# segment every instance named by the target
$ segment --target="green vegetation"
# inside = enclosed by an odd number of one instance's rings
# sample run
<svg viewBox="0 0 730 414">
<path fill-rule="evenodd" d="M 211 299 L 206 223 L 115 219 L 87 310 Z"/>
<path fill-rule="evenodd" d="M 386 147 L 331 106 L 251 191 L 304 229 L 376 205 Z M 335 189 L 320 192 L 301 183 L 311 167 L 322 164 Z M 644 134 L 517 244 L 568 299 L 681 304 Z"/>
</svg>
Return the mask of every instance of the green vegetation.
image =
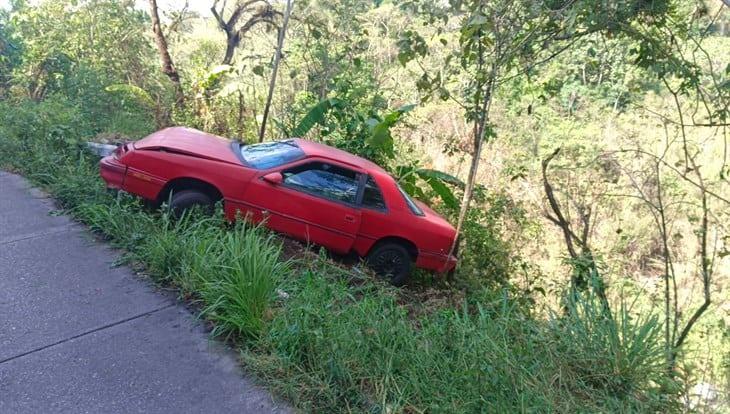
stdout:
<svg viewBox="0 0 730 414">
<path fill-rule="evenodd" d="M 73 216 L 109 239 L 112 244 L 127 250 L 122 260 L 136 265 L 154 281 L 178 288 L 181 295 L 202 306 L 202 315 L 214 324 L 213 332 L 239 344 L 245 364 L 281 393 L 308 411 L 405 411 L 417 409 L 437 412 L 526 411 L 650 411 L 676 407 L 672 396 L 677 390 L 663 368 L 663 350 L 657 337 L 661 327 L 655 316 L 633 320 L 624 309 L 612 319 L 601 319 L 598 302 L 588 295 L 576 302 L 566 315 L 554 315 L 542 321 L 531 317 L 526 307 L 505 290 L 484 289 L 460 298 L 437 297 L 432 305 L 374 280 L 331 263 L 328 259 L 311 254 L 292 262 L 281 257 L 281 240 L 261 229 L 226 223 L 220 211 L 211 219 L 192 215 L 174 222 L 166 212 L 151 214 L 136 200 L 126 195 L 107 193 L 97 176 L 96 159 L 75 145 L 40 137 L 18 139 L 3 133 L 1 165 L 20 172 L 49 190 Z M 276 289 L 285 292 L 286 298 L 277 296 Z M 30 151 L 19 150 L 22 145 L 29 145 Z M 43 103 L 33 109 L 44 112 Z"/>
<path fill-rule="evenodd" d="M 593 2 L 429 1 L 295 0 L 270 108 L 266 103 L 284 2 L 213 2 L 217 17 L 184 8 L 139 10 L 128 0 L 12 1 L 9 10 L 0 10 L 0 167 L 19 172 L 49 191 L 69 213 L 125 251 L 122 259 L 156 282 L 174 288 L 211 323 L 212 333 L 237 347 L 248 370 L 305 412 L 587 412 L 726 411 L 730 386 L 729 272 L 730 170 L 727 136 L 730 95 L 730 9 L 718 0 Z M 300 135 L 370 158 L 391 172 L 408 191 L 461 226 L 460 266 L 451 281 L 420 273 L 403 289 L 388 287 L 357 266 L 344 266 L 260 228 L 194 214 L 175 221 L 164 211 L 150 211 L 128 195 L 107 193 L 98 175 L 96 158 L 84 150 L 84 140 L 115 142 L 137 139 L 165 125 L 182 124 L 248 142 L 258 141 L 263 112 L 269 112 L 266 140 Z M 696 384 L 712 392 L 695 396 Z"/>
</svg>

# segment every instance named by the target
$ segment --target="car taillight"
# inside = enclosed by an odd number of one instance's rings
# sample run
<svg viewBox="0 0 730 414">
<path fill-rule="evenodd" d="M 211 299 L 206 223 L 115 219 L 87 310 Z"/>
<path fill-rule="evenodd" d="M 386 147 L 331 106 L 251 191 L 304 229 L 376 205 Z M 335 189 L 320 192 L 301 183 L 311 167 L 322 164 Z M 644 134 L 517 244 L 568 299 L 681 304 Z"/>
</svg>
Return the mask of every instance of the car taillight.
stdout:
<svg viewBox="0 0 730 414">
<path fill-rule="evenodd" d="M 115 159 L 120 159 L 122 155 L 128 151 L 128 149 L 127 144 L 119 144 L 112 154 Z"/>
</svg>

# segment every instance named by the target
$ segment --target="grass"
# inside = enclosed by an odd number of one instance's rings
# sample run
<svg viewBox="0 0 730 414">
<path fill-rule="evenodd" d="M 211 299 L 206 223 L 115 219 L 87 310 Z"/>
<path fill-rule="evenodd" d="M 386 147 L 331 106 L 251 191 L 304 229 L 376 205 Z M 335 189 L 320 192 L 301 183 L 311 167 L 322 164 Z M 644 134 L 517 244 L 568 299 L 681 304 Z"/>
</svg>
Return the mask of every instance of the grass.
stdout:
<svg viewBox="0 0 730 414">
<path fill-rule="evenodd" d="M 146 211 L 134 197 L 106 192 L 97 174 L 96 159 L 68 141 L 51 140 L 41 133 L 21 135 L 0 127 L 0 166 L 17 171 L 48 190 L 71 215 L 126 251 L 123 260 L 136 265 L 155 282 L 178 289 L 181 297 L 198 305 L 202 316 L 213 324 L 213 334 L 225 338 L 239 348 L 244 365 L 275 391 L 306 412 L 460 413 L 479 412 L 619 412 L 678 411 L 680 407 L 672 382 L 663 372 L 657 319 L 651 316 L 634 320 L 625 306 L 612 318 L 605 318 L 592 298 L 586 297 L 568 311 L 546 319 L 535 318 L 523 301 L 515 300 L 507 291 L 483 289 L 465 294 L 459 291 L 448 305 L 433 307 L 419 302 L 403 292 L 336 266 L 323 257 L 284 260 L 280 239 L 265 230 L 240 223 L 229 226 L 220 213 L 208 219 L 191 215 L 173 222 L 168 215 Z"/>
</svg>

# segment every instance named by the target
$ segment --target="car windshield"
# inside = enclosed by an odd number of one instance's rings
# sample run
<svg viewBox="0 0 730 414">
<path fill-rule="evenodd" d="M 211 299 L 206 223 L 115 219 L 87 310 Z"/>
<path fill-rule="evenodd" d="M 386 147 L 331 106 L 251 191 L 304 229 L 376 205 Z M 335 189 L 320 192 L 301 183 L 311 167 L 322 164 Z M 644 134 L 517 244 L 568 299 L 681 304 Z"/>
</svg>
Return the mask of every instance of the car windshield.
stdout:
<svg viewBox="0 0 730 414">
<path fill-rule="evenodd" d="M 304 153 L 296 144 L 293 140 L 280 141 L 264 143 L 242 146 L 240 150 L 245 163 L 254 168 L 259 169 L 266 169 L 280 166 L 290 162 L 304 157 Z"/>
<path fill-rule="evenodd" d="M 425 214 L 403 189 L 398 184 L 398 188 L 400 192 L 404 198 L 409 208 L 412 212 L 414 214 L 420 216 L 425 216 Z"/>
</svg>

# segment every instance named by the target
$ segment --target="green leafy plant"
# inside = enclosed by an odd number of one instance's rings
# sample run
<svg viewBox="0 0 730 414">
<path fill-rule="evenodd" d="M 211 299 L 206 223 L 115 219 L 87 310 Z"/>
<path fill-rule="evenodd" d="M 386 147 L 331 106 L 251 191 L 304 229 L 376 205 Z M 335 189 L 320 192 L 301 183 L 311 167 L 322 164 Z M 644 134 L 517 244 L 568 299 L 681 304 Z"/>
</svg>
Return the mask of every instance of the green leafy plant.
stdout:
<svg viewBox="0 0 730 414">
<path fill-rule="evenodd" d="M 297 137 L 304 136 L 313 128 L 317 125 L 325 125 L 327 113 L 331 110 L 345 107 L 345 102 L 335 98 L 329 98 L 321 101 L 314 106 L 310 108 L 306 115 L 300 120 L 296 127 L 292 130 L 290 135 Z"/>
</svg>

